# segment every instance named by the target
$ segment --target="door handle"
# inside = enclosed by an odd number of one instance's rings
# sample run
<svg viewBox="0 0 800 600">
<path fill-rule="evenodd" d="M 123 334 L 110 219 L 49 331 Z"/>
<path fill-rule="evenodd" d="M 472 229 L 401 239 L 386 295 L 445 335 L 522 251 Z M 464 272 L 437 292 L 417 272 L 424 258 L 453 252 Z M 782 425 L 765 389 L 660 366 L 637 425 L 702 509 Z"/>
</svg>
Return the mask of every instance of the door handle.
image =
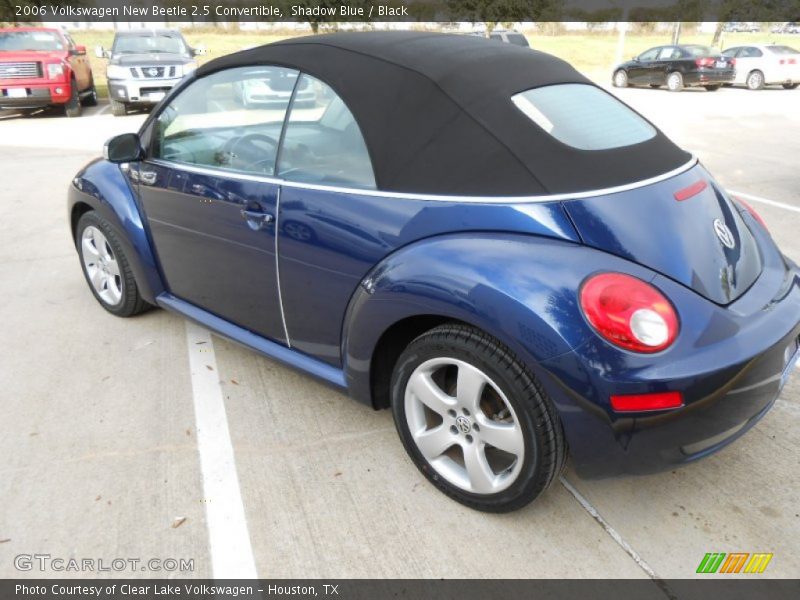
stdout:
<svg viewBox="0 0 800 600">
<path fill-rule="evenodd" d="M 142 184 L 149 185 L 155 185 L 157 178 L 157 172 L 153 171 L 140 170 L 140 180 Z"/>
<path fill-rule="evenodd" d="M 242 217 L 246 220 L 249 227 L 256 231 L 261 229 L 267 225 L 271 224 L 274 220 L 274 215 L 258 210 L 252 210 L 242 209 L 241 212 Z"/>
</svg>

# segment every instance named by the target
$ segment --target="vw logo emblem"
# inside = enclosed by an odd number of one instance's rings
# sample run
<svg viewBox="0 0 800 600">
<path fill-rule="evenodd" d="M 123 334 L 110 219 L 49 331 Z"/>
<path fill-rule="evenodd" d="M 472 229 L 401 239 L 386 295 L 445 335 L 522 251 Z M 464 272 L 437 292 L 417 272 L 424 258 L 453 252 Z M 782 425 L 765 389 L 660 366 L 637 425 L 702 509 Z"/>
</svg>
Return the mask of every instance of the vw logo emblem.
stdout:
<svg viewBox="0 0 800 600">
<path fill-rule="evenodd" d="M 152 77 L 156 77 L 158 74 L 158 69 L 153 67 L 148 70 L 149 75 Z"/>
<path fill-rule="evenodd" d="M 463 416 L 459 416 L 456 420 L 456 425 L 460 432 L 464 434 L 469 433 L 471 429 L 471 425 L 469 420 Z"/>
<path fill-rule="evenodd" d="M 725 225 L 720 219 L 715 219 L 713 223 L 713 227 L 716 234 L 722 245 L 730 249 L 735 248 L 735 240 L 733 234 L 727 225 Z"/>
</svg>

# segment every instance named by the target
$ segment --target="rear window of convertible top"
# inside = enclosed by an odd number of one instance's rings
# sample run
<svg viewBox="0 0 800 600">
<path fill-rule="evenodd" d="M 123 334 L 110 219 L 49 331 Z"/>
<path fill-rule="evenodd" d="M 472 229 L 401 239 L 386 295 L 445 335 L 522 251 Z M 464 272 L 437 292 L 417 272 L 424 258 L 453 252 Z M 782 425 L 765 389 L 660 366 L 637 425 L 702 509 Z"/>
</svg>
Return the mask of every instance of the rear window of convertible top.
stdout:
<svg viewBox="0 0 800 600">
<path fill-rule="evenodd" d="M 581 150 L 603 150 L 633 145 L 649 140 L 656 135 L 656 129 L 644 119 L 610 94 L 592 85 L 571 83 L 553 85 L 532 89 L 512 96 L 513 103 L 537 125 L 560 142 Z"/>
</svg>

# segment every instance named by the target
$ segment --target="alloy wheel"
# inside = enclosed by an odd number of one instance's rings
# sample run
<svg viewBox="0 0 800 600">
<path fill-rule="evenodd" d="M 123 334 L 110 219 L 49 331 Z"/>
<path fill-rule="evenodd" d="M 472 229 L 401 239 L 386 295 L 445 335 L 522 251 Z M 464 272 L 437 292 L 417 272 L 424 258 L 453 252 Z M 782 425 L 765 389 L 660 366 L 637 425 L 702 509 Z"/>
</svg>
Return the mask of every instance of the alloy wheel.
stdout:
<svg viewBox="0 0 800 600">
<path fill-rule="evenodd" d="M 434 358 L 419 365 L 410 376 L 405 390 L 405 415 L 409 431 L 417 448 L 437 474 L 460 489 L 477 494 L 494 494 L 511 486 L 519 475 L 524 461 L 525 445 L 523 433 L 513 408 L 502 391 L 484 372 L 472 365 L 454 358 Z"/>
<path fill-rule="evenodd" d="M 106 237 L 100 229 L 91 225 L 83 230 L 81 241 L 81 255 L 90 283 L 100 298 L 111 307 L 120 303 L 122 299 L 122 283 L 119 265 L 112 249 Z"/>
</svg>

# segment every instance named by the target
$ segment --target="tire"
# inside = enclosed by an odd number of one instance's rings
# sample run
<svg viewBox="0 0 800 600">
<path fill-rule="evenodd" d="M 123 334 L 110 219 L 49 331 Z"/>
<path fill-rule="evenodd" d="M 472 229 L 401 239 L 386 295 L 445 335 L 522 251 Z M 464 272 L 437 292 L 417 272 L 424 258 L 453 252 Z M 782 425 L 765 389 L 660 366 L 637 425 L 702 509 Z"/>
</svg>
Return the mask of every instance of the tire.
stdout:
<svg viewBox="0 0 800 600">
<path fill-rule="evenodd" d="M 620 69 L 615 72 L 612 80 L 615 87 L 622 88 L 628 87 L 629 85 L 627 72 L 623 69 Z"/>
<path fill-rule="evenodd" d="M 416 466 L 435 487 L 451 498 L 473 509 L 496 513 L 513 511 L 527 505 L 547 489 L 563 470 L 567 449 L 560 420 L 551 402 L 534 376 L 502 343 L 477 329 L 459 324 L 445 324 L 416 337 L 399 357 L 392 376 L 391 396 L 394 421 L 403 445 Z"/>
<path fill-rule="evenodd" d="M 120 102 L 110 98 L 110 105 L 111 111 L 113 116 L 125 116 L 127 113 L 127 108 L 125 103 Z"/>
<path fill-rule="evenodd" d="M 65 115 L 69 118 L 75 118 L 80 116 L 82 112 L 82 108 L 75 80 L 71 80 L 71 95 L 69 100 L 64 106 Z"/>
<path fill-rule="evenodd" d="M 75 233 L 76 245 L 84 275 L 91 291 L 101 306 L 113 315 L 121 317 L 130 317 L 147 310 L 150 306 L 140 295 L 135 279 L 119 240 L 119 235 L 111 225 L 94 211 L 89 211 L 82 216 L 78 222 Z"/>
<path fill-rule="evenodd" d="M 666 83 L 669 91 L 675 92 L 679 92 L 683 90 L 684 86 L 683 78 L 681 72 L 674 71 L 667 76 Z"/>
<path fill-rule="evenodd" d="M 758 70 L 754 70 L 748 74 L 746 81 L 747 88 L 751 90 L 760 90 L 764 88 L 764 76 L 762 72 Z"/>
<path fill-rule="evenodd" d="M 782 84 L 783 89 L 790 90 L 795 89 L 798 87 L 799 83 L 786 83 Z"/>
<path fill-rule="evenodd" d="M 97 106 L 98 102 L 96 86 L 94 81 L 92 77 L 91 85 L 89 89 L 89 93 L 82 98 L 81 103 L 84 107 L 92 107 Z"/>
<path fill-rule="evenodd" d="M 706 85 L 704 86 L 707 91 L 712 92 L 716 91 L 720 89 L 721 85 Z"/>
</svg>

